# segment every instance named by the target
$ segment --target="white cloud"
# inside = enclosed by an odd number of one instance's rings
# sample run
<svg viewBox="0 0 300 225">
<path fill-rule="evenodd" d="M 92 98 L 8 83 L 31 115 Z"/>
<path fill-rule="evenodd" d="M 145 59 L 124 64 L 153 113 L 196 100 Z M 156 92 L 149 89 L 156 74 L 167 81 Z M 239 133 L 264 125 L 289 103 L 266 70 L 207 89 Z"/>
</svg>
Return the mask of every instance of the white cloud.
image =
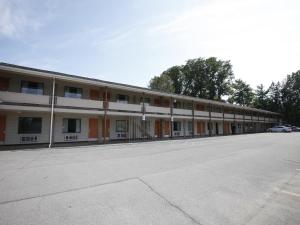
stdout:
<svg viewBox="0 0 300 225">
<path fill-rule="evenodd" d="M 174 15 L 167 21 L 158 24 L 148 29 L 146 34 L 151 38 L 155 38 L 158 40 L 157 47 L 161 49 L 177 49 L 178 55 L 178 62 L 184 62 L 184 60 L 195 57 L 203 57 L 216 56 L 223 59 L 228 59 L 232 61 L 236 77 L 244 79 L 253 86 L 262 83 L 267 85 L 273 80 L 280 80 L 288 73 L 299 69 L 300 53 L 300 32 L 299 28 L 300 14 L 300 2 L 295 0 L 227 0 L 225 1 L 218 0 L 208 2 L 204 5 L 187 10 L 179 15 Z"/>
<path fill-rule="evenodd" d="M 43 25 L 40 21 L 32 19 L 29 15 L 28 8 L 24 2 L 24 1 L 17 0 L 13 1 L 5 0 L 0 0 L 0 37 L 3 36 L 13 38 L 18 38 L 25 32 L 30 30 L 31 31 L 35 31 L 39 29 Z"/>
</svg>

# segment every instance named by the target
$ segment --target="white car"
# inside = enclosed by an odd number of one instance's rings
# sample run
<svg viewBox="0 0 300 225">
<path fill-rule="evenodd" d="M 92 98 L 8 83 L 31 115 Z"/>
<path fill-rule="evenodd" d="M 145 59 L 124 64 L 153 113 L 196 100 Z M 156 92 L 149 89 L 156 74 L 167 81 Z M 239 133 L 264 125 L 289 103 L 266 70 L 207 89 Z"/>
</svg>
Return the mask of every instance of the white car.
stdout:
<svg viewBox="0 0 300 225">
<path fill-rule="evenodd" d="M 281 126 L 275 126 L 266 130 L 268 131 L 266 132 L 290 132 L 293 130 L 289 127 Z"/>
</svg>

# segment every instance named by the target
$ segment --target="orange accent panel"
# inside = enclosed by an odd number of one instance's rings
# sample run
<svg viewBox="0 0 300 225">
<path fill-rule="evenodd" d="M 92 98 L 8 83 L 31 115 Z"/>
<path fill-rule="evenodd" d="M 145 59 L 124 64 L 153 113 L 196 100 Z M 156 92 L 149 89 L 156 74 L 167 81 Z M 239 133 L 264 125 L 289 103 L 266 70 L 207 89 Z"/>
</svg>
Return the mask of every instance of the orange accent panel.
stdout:
<svg viewBox="0 0 300 225">
<path fill-rule="evenodd" d="M 6 121 L 6 116 L 4 116 L 0 115 L 0 141 L 5 141 L 5 137 Z"/>
<path fill-rule="evenodd" d="M 90 99 L 93 100 L 100 100 L 100 91 L 99 90 L 95 90 L 91 89 L 90 92 Z"/>
<path fill-rule="evenodd" d="M 166 135 L 170 135 L 170 121 L 166 120 L 165 123 L 164 129 L 165 133 L 164 134 Z"/>
<path fill-rule="evenodd" d="M 89 121 L 89 138 L 98 138 L 98 119 L 96 118 L 90 118 Z"/>
<path fill-rule="evenodd" d="M 161 135 L 161 131 L 160 120 L 156 120 L 155 123 L 155 135 L 158 137 L 162 136 Z"/>
<path fill-rule="evenodd" d="M 7 91 L 9 86 L 9 78 L 1 78 L 0 76 L 0 91 Z"/>
</svg>

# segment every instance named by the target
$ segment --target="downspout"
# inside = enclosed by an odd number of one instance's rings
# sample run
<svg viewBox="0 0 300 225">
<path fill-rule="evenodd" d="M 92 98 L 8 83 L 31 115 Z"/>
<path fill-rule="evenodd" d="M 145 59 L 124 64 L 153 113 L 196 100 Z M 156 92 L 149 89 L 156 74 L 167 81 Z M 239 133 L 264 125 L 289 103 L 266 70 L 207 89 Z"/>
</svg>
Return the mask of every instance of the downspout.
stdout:
<svg viewBox="0 0 300 225">
<path fill-rule="evenodd" d="M 53 76 L 53 83 L 52 81 L 53 85 L 52 90 L 51 107 L 51 110 L 50 125 L 49 143 L 49 147 L 50 149 L 52 145 L 53 131 L 53 122 L 54 112 L 54 108 L 55 92 L 55 79 Z"/>
</svg>

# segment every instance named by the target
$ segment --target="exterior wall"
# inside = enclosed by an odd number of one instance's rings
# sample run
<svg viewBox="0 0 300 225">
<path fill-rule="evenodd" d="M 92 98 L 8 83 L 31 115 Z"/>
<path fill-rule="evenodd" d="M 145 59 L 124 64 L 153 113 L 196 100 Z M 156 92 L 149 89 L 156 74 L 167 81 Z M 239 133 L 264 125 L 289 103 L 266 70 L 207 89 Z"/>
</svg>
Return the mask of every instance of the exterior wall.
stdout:
<svg viewBox="0 0 300 225">
<path fill-rule="evenodd" d="M 29 112 L 20 112 L 22 113 L 14 112 L 4 112 L 0 114 L 2 114 L 6 116 L 6 125 L 5 140 L 3 144 L 11 145 L 14 144 L 28 144 L 45 143 L 49 143 L 49 139 L 50 119 L 50 115 L 49 113 Z M 41 133 L 39 134 L 20 134 L 18 133 L 19 117 L 41 117 L 42 119 L 42 126 Z M 36 137 L 34 136 L 38 137 L 36 141 L 25 141 L 27 142 L 22 141 L 22 137 Z"/>
<path fill-rule="evenodd" d="M 89 116 L 84 115 L 68 114 L 56 114 L 54 118 L 54 124 L 53 141 L 56 142 L 68 142 L 83 141 L 88 141 L 89 125 Z M 81 128 L 80 133 L 64 133 L 63 130 L 63 120 L 64 118 L 68 118 L 81 119 Z M 66 136 L 72 136 L 77 138 L 73 140 L 68 138 L 68 141 L 67 140 Z"/>
<path fill-rule="evenodd" d="M 211 135 L 220 135 L 224 134 L 223 121 L 228 125 L 228 134 L 232 134 L 234 126 L 236 134 L 264 131 L 278 121 L 275 116 L 245 111 L 241 109 L 239 110 L 229 104 L 223 108 L 217 103 L 210 106 L 209 103 L 195 103 L 194 112 L 191 108 L 192 102 L 184 99 L 175 99 L 164 96 L 159 92 L 157 96 L 138 92 L 121 90 L 114 88 L 107 88 L 110 98 L 108 104 L 104 104 L 103 94 L 106 89 L 102 86 L 90 85 L 86 83 L 74 82 L 61 79 L 56 79 L 56 86 L 53 131 L 53 143 L 64 142 L 96 141 L 103 142 L 103 122 L 104 114 L 107 113 L 107 117 L 110 121 L 109 140 L 137 139 L 144 138 L 150 139 L 171 137 L 166 135 L 164 129 L 165 121 L 171 121 L 171 114 L 174 121 L 181 121 L 181 131 L 175 131 L 173 126 L 173 137 L 183 136 L 190 137 L 193 132 L 189 129 L 189 123 L 194 120 L 194 133 L 197 137 L 197 121 L 204 121 L 204 135 L 209 135 L 208 123 L 211 121 Z M 48 143 L 49 139 L 51 102 L 52 86 L 52 76 L 47 79 L 32 75 L 23 75 L 4 72 L 0 72 L 0 77 L 6 77 L 10 79 L 8 91 L 0 91 L 0 114 L 6 115 L 6 137 L 4 142 L 0 144 L 21 144 L 21 137 L 26 135 L 18 135 L 18 117 L 22 116 L 37 117 L 42 117 L 42 130 L 41 134 L 30 135 L 38 137 L 34 143 Z M 22 80 L 40 82 L 44 84 L 44 96 L 20 93 Z M 76 118 L 81 119 L 81 129 L 79 133 L 69 134 L 63 133 L 63 118 Z M 70 98 L 64 98 L 64 86 L 82 88 L 82 99 Z M 91 139 L 89 137 L 89 118 L 98 118 L 98 137 Z M 128 131 L 125 136 L 119 134 L 116 130 L 116 120 L 127 120 Z M 155 136 L 155 121 L 158 120 L 163 123 L 160 129 L 162 135 Z M 90 99 L 90 90 L 99 90 L 99 99 L 96 101 Z M 129 97 L 127 104 L 117 102 L 119 94 L 126 95 Z M 143 97 L 150 100 L 143 109 L 141 100 L 144 98 Z M 142 121 L 142 116 L 144 112 L 146 121 Z M 144 130 L 144 124 L 147 124 L 145 132 Z M 215 125 L 218 124 L 218 133 Z M 177 106 L 171 109 L 173 104 Z M 67 140 L 67 136 L 72 138 Z M 31 104 L 35 104 L 33 108 Z"/>
</svg>

